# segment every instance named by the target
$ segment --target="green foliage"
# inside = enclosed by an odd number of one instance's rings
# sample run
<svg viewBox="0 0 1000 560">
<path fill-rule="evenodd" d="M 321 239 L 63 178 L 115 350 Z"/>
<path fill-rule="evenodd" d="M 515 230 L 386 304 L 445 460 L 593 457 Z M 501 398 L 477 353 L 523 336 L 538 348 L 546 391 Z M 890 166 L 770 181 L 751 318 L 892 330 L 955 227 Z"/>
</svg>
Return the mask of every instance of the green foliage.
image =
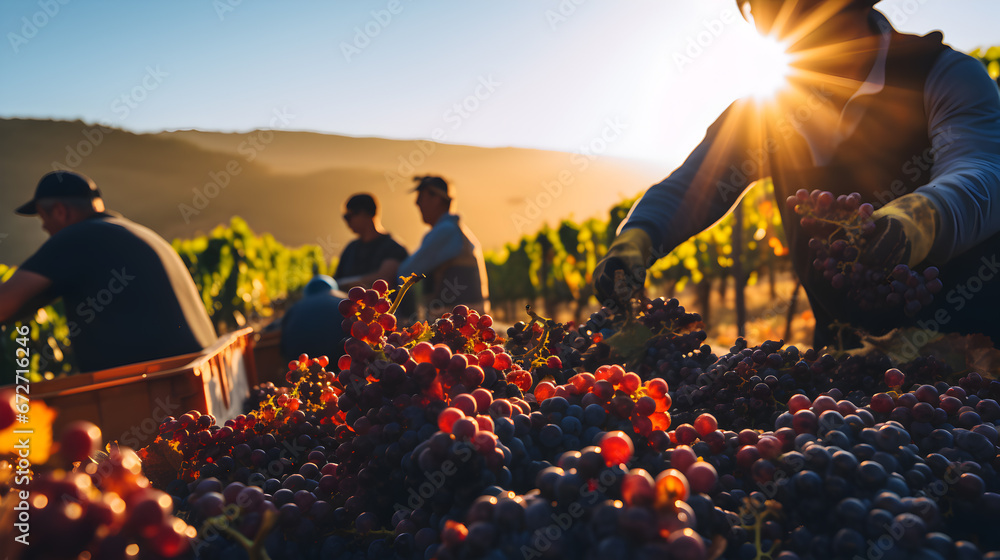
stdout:
<svg viewBox="0 0 1000 560">
<path fill-rule="evenodd" d="M 17 321 L 0 326 L 0 386 L 14 383 L 17 370 L 29 369 L 29 381 L 35 382 L 74 372 L 69 341 L 69 329 L 61 301 L 40 309 L 29 320 Z M 16 362 L 16 350 L 21 346 L 17 341 L 20 336 L 17 331 L 24 325 L 29 326 L 27 347 L 30 354 L 30 365 L 27 369 L 19 367 Z M 14 274 L 17 268 L 0 264 L 0 281 L 5 282 Z"/>
<path fill-rule="evenodd" d="M 256 235 L 241 217 L 232 217 L 229 227 L 218 225 L 209 235 L 187 240 L 175 240 L 172 244 L 187 266 L 200 292 L 207 311 L 219 331 L 228 331 L 272 317 L 276 308 L 301 291 L 311 278 L 317 274 L 326 274 L 331 269 L 324 260 L 320 246 L 308 245 L 297 248 L 289 248 L 276 241 L 270 233 Z"/>
<path fill-rule="evenodd" d="M 591 274 L 598 260 L 604 254 L 636 198 L 621 202 L 610 209 L 608 221 L 590 219 L 580 225 L 564 219 L 556 230 L 544 225 L 537 234 L 524 236 L 517 244 L 508 244 L 503 251 L 486 253 L 491 299 L 495 303 L 540 297 L 552 302 L 586 301 L 591 295 Z M 650 268 L 647 280 L 652 284 L 674 283 L 679 290 L 689 281 L 697 283 L 704 278 L 714 279 L 731 274 L 733 263 L 732 231 L 734 220 L 731 212 L 716 224 L 680 245 Z M 773 185 L 768 180 L 751 188 L 737 210 L 743 212 L 743 263 L 745 271 L 755 271 L 766 265 L 783 264 L 787 257 L 779 211 L 774 202 Z"/>
<path fill-rule="evenodd" d="M 1000 84 L 1000 46 L 995 46 L 987 49 L 976 49 L 969 54 L 982 62 L 990 76 Z"/>
</svg>

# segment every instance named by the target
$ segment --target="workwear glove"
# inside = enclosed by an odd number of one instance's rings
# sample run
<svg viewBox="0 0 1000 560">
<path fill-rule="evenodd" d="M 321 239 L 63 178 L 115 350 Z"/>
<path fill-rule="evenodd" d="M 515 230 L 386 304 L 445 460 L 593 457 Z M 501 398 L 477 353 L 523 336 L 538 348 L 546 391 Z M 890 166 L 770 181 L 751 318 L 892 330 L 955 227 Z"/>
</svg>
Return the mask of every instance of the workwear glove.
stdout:
<svg viewBox="0 0 1000 560">
<path fill-rule="evenodd" d="M 875 229 L 862 254 L 862 260 L 873 265 L 878 265 L 891 270 L 895 265 L 904 264 L 911 268 L 926 259 L 934 243 L 939 228 L 940 218 L 936 209 L 929 199 L 919 194 L 911 193 L 895 199 L 871 214 L 875 224 Z"/>
<path fill-rule="evenodd" d="M 607 306 L 609 302 L 627 304 L 627 298 L 644 287 L 647 266 L 650 261 L 652 242 L 648 234 L 640 228 L 630 228 L 621 232 L 612 243 L 603 259 L 597 265 L 593 274 L 594 289 L 601 304 Z M 615 290 L 615 273 L 618 269 L 624 271 L 628 289 L 628 296 L 624 297 Z"/>
</svg>

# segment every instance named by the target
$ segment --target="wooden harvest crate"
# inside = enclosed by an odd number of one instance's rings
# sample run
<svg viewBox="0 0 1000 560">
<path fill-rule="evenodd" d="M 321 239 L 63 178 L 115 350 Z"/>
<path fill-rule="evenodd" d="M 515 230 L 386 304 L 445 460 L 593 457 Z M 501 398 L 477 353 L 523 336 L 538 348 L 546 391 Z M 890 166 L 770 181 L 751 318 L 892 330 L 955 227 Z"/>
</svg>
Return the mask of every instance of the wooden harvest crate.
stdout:
<svg viewBox="0 0 1000 560">
<path fill-rule="evenodd" d="M 278 386 L 285 384 L 285 375 L 288 370 L 287 361 L 282 358 L 280 344 L 282 331 L 278 329 L 265 332 L 254 333 L 254 343 L 253 347 L 254 359 L 256 365 L 258 382 L 262 383 L 270 381 Z"/>
<path fill-rule="evenodd" d="M 214 345 L 201 352 L 124 366 L 47 381 L 32 383 L 31 400 L 41 400 L 58 411 L 53 432 L 56 439 L 64 426 L 74 420 L 88 420 L 101 428 L 105 443 L 117 441 L 121 444 L 138 449 L 152 442 L 157 434 L 159 425 L 166 416 L 178 416 L 192 409 L 215 416 L 218 425 L 241 414 L 251 386 L 257 383 L 253 349 L 253 330 L 247 328 L 221 336 Z"/>
</svg>

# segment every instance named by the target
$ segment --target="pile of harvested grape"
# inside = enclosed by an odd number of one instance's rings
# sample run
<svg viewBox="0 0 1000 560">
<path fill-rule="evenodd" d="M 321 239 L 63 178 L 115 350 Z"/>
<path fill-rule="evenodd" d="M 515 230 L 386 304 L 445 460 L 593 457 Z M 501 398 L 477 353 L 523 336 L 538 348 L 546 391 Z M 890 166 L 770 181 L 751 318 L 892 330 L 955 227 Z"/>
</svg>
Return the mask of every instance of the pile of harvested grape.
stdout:
<svg viewBox="0 0 1000 560">
<path fill-rule="evenodd" d="M 532 313 L 505 332 L 497 332 L 490 317 L 461 305 L 435 321 L 403 329 L 397 326 L 384 282 L 369 290 L 353 288 L 341 308 L 350 335 L 339 361 L 303 355 L 288 365 L 287 386 L 256 386 L 245 414 L 222 424 L 195 411 L 164 421 L 156 442 L 139 452 L 146 476 L 172 500 L 172 508 L 147 513 L 160 528 L 174 516 L 194 528 L 178 556 L 206 559 L 482 559 L 586 558 L 591 559 L 1000 558 L 1000 479 L 997 475 L 1000 383 L 977 372 L 960 372 L 928 355 L 901 365 L 880 352 L 830 353 L 768 341 L 752 347 L 743 338 L 717 354 L 707 344 L 700 317 L 671 300 L 641 300 L 625 318 L 603 310 L 582 326 L 557 323 Z M 125 538 L 154 540 L 169 531 L 139 528 Z M 151 559 L 164 550 L 143 546 L 134 553 Z M 39 558 L 78 558 L 53 551 Z"/>
</svg>

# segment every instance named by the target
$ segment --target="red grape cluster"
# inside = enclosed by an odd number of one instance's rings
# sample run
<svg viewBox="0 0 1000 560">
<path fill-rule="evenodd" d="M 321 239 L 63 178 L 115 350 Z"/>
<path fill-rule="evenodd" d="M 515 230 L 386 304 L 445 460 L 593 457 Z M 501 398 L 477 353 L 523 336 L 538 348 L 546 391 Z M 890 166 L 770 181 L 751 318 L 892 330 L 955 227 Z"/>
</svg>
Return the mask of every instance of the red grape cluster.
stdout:
<svg viewBox="0 0 1000 560">
<path fill-rule="evenodd" d="M 937 267 L 929 267 L 921 273 L 910 269 L 906 264 L 899 264 L 892 268 L 884 268 L 883 264 L 866 262 L 861 257 L 876 230 L 872 204 L 862 203 L 859 193 L 834 197 L 830 192 L 815 190 L 810 193 L 802 189 L 786 200 L 787 207 L 802 216 L 800 223 L 810 237 L 808 244 L 813 258 L 813 267 L 837 290 L 845 290 L 849 298 L 856 302 L 861 311 L 873 311 L 883 309 L 900 309 L 911 318 L 933 301 L 933 296 L 943 288 Z"/>
<path fill-rule="evenodd" d="M 390 312 L 392 305 L 388 298 L 390 288 L 385 280 L 377 280 L 371 289 L 365 289 L 359 286 L 355 286 L 349 290 L 347 299 L 342 300 L 339 306 L 339 310 L 344 319 L 342 323 L 343 332 L 356 339 L 364 341 L 376 347 L 380 346 L 385 342 L 384 335 L 395 330 L 397 325 L 396 317 Z"/>
<path fill-rule="evenodd" d="M 486 314 L 480 315 L 476 310 L 470 310 L 466 305 L 458 305 L 449 313 L 445 313 L 431 324 L 432 335 L 429 342 L 433 344 L 445 344 L 455 352 L 463 352 L 478 353 L 494 345 L 503 344 L 503 339 L 498 337 L 496 332 L 493 328 L 493 318 Z"/>
<path fill-rule="evenodd" d="M 158 559 L 191 557 L 190 539 L 195 536 L 195 529 L 173 515 L 173 499 L 165 492 L 151 488 L 149 482 L 143 474 L 140 459 L 131 449 L 114 446 L 106 453 L 98 451 L 101 441 L 100 429 L 87 422 L 75 422 L 66 428 L 59 443 L 59 455 L 66 461 L 79 463 L 75 470 L 53 469 L 35 473 L 26 490 L 12 490 L 11 498 L 22 498 L 20 492 L 26 492 L 25 505 L 30 521 L 30 546 L 21 558 L 77 559 L 81 554 L 96 560 L 125 558 Z"/>
<path fill-rule="evenodd" d="M 663 432 L 669 428 L 671 421 L 669 412 L 671 401 L 668 384 L 663 379 L 654 378 L 644 381 L 635 372 L 627 372 L 619 365 L 605 365 L 597 368 L 593 374 L 586 372 L 577 374 L 560 386 L 547 381 L 539 382 L 534 391 L 535 401 L 541 402 L 553 397 L 560 397 L 583 408 L 585 415 L 598 416 L 610 414 L 622 419 L 628 419 L 634 432 L 661 444 L 665 443 Z M 590 409 L 591 405 L 596 405 L 604 410 Z"/>
</svg>

